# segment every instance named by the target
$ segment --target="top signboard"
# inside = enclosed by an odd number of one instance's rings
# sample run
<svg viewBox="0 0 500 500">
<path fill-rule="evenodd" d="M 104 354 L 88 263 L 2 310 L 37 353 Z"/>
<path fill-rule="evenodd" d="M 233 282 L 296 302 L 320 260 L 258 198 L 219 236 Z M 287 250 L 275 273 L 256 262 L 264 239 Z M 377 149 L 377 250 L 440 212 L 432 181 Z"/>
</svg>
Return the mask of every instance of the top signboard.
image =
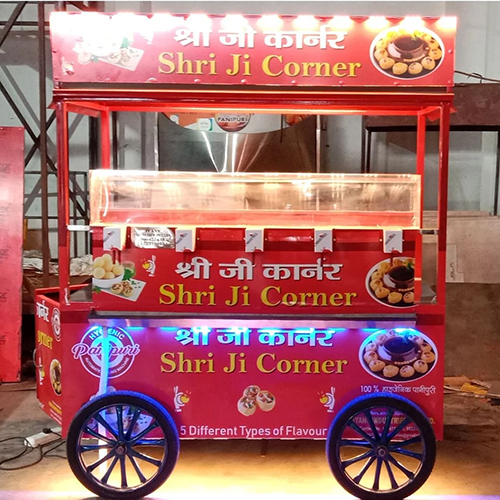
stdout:
<svg viewBox="0 0 500 500">
<path fill-rule="evenodd" d="M 91 83 L 114 84 L 261 85 L 334 87 L 374 86 L 381 87 L 406 87 L 453 86 L 456 18 L 421 18 L 417 17 L 395 18 L 376 17 L 252 16 L 229 15 L 223 16 L 153 14 L 118 14 L 57 12 L 52 14 L 50 22 L 53 59 L 53 75 L 56 83 Z"/>
</svg>

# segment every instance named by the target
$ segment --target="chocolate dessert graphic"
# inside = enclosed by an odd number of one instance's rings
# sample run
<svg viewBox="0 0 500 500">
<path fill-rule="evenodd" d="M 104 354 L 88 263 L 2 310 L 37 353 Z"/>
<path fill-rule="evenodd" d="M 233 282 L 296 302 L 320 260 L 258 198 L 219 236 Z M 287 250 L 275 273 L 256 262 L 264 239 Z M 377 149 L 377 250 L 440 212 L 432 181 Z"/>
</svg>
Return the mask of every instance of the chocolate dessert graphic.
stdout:
<svg viewBox="0 0 500 500">
<path fill-rule="evenodd" d="M 402 26 L 396 26 L 383 31 L 373 41 L 370 48 L 370 56 L 375 67 L 383 73 L 397 79 L 414 79 L 426 76 L 435 70 L 441 63 L 444 57 L 444 44 L 436 34 L 427 28 L 409 29 Z"/>
</svg>

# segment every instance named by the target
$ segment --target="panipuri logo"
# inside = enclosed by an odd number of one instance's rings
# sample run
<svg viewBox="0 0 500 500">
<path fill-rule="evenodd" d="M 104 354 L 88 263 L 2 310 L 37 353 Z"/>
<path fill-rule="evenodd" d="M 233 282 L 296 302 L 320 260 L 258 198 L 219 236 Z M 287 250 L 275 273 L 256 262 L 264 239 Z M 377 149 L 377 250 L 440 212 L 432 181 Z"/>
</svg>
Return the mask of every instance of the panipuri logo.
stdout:
<svg viewBox="0 0 500 500">
<path fill-rule="evenodd" d="M 100 377 L 103 360 L 103 353 L 105 356 L 105 350 L 109 347 L 109 361 L 108 376 L 110 379 L 119 377 L 129 370 L 140 351 L 140 345 L 134 342 L 130 334 L 121 328 L 111 327 L 107 328 L 107 347 L 103 335 L 103 328 L 99 326 L 94 326 L 87 331 L 79 343 L 75 344 L 71 349 L 74 359 L 80 360 L 84 368 L 92 375 L 96 377 Z"/>
</svg>

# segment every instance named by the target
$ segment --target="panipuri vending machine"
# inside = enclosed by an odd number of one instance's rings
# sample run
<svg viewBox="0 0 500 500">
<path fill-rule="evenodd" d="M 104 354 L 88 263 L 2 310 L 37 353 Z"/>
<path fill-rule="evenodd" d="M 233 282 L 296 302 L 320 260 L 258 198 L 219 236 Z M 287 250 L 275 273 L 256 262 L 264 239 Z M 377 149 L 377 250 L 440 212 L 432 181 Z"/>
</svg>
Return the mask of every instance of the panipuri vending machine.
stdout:
<svg viewBox="0 0 500 500">
<path fill-rule="evenodd" d="M 59 231 L 59 288 L 40 291 L 37 297 L 37 328 L 45 342 L 38 345 L 38 397 L 42 408 L 62 425 L 72 472 L 91 492 L 106 498 L 139 498 L 157 489 L 174 470 L 181 439 L 325 439 L 327 460 L 337 481 L 350 493 L 362 499 L 400 499 L 413 493 L 427 480 L 435 461 L 437 439 L 443 438 L 443 403 L 446 219 L 449 121 L 453 86 L 455 19 L 366 17 L 149 15 L 58 12 L 50 17 L 58 136 Z M 281 115 L 408 115 L 416 127 L 416 161 L 412 173 L 272 172 L 261 165 L 261 172 L 197 172 L 126 169 L 111 163 L 110 115 L 133 112 L 226 114 L 229 133 L 237 133 L 252 117 L 271 113 Z M 90 172 L 90 227 L 70 226 L 68 188 L 70 167 L 68 115 L 81 114 L 100 119 L 100 168 Z M 439 118 L 439 137 L 437 218 L 423 224 L 426 124 Z M 75 230 L 91 230 L 94 262 L 92 283 L 70 287 L 68 274 L 70 239 Z"/>
</svg>

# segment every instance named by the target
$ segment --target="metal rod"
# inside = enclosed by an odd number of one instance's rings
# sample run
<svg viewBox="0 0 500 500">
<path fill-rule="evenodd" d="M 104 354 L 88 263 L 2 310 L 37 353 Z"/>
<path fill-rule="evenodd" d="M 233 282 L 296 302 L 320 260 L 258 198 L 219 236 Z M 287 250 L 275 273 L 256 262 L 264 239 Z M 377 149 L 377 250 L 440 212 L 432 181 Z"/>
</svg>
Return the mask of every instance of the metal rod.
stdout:
<svg viewBox="0 0 500 500">
<path fill-rule="evenodd" d="M 112 155 L 113 161 L 112 165 L 114 169 L 118 169 L 118 129 L 117 112 L 111 112 L 112 130 Z"/>
<path fill-rule="evenodd" d="M 365 173 L 370 173 L 371 171 L 371 159 L 372 139 L 372 131 L 368 130 L 367 137 L 366 161 L 366 163 Z"/>
<path fill-rule="evenodd" d="M 446 245 L 447 231 L 448 185 L 449 135 L 450 109 L 450 103 L 443 103 L 441 110 L 440 117 L 439 146 L 439 168 L 438 191 L 438 247 L 437 268 L 438 272 L 437 293 L 437 301 L 438 305 L 444 306 L 445 302 L 446 280 Z"/>
<path fill-rule="evenodd" d="M 100 142 L 98 131 L 99 127 L 99 123 L 97 118 L 93 117 L 89 117 L 89 170 L 92 170 L 98 168 L 99 160 L 99 156 Z"/>
<path fill-rule="evenodd" d="M 426 137 L 426 115 L 423 114 L 418 116 L 417 120 L 416 153 L 416 172 L 420 177 L 421 186 L 420 193 L 420 200 L 419 227 L 423 228 L 424 199 L 425 159 Z M 423 237 L 421 233 L 418 233 L 416 237 L 415 256 L 415 280 L 414 284 L 416 301 L 421 302 L 422 293 L 423 255 Z"/>
<path fill-rule="evenodd" d="M 1 47 L 7 36 L 10 32 L 13 26 L 16 22 L 18 18 L 25 6 L 27 2 L 18 2 L 14 10 L 5 25 L 0 35 L 0 47 Z"/>
<path fill-rule="evenodd" d="M 68 191 L 69 158 L 68 149 L 68 117 L 64 103 L 58 102 L 56 106 L 57 130 L 58 170 L 58 212 L 59 216 L 58 225 L 59 257 L 59 299 L 61 307 L 69 306 L 69 232 L 67 228 L 69 222 Z"/>
<path fill-rule="evenodd" d="M 360 168 L 361 173 L 365 173 L 366 169 L 366 117 L 362 115 L 361 129 L 362 133 L 361 138 L 361 170 Z"/>
<path fill-rule="evenodd" d="M 42 282 L 44 287 L 49 287 L 49 271 L 50 253 L 49 238 L 48 205 L 48 184 L 47 145 L 47 137 L 46 98 L 46 62 L 45 58 L 46 42 L 44 26 L 45 18 L 45 4 L 41 1 L 38 5 L 38 14 L 39 30 L 38 34 L 39 56 L 39 105 L 40 133 L 39 137 L 41 185 L 41 191 L 42 195 L 41 202 L 42 226 Z"/>
<path fill-rule="evenodd" d="M 25 168 L 27 167 L 37 149 L 39 149 L 40 138 L 40 134 L 34 143 L 31 147 L 30 150 L 26 156 L 24 162 Z M 46 125 L 46 129 L 47 131 L 55 120 L 55 112 L 52 112 L 52 113 L 47 121 Z"/>
<path fill-rule="evenodd" d="M 16 104 L 3 84 L 0 81 L 0 90 L 16 115 L 19 120 L 22 124 L 26 131 L 33 141 L 37 141 L 37 138 L 31 127 Z"/>
<path fill-rule="evenodd" d="M 110 168 L 111 155 L 110 140 L 110 113 L 107 111 L 101 111 L 101 168 L 106 169 Z"/>
<path fill-rule="evenodd" d="M 88 177 L 86 174 L 83 179 L 84 183 L 84 194 L 85 192 L 84 204 L 86 216 L 84 220 L 85 225 L 89 225 L 90 221 L 89 216 L 89 209 L 88 184 Z M 89 246 L 90 244 L 90 233 L 85 234 L 85 254 L 88 255 L 90 250 Z"/>
<path fill-rule="evenodd" d="M 321 171 L 321 117 L 320 115 L 316 115 L 316 173 L 320 173 Z"/>
<path fill-rule="evenodd" d="M 77 205 L 76 192 L 76 178 L 74 174 L 70 172 L 70 178 L 72 186 L 71 192 L 72 210 L 73 223 L 76 227 L 78 219 Z M 74 257 L 78 257 L 78 237 L 75 233 L 75 235 L 70 235 L 73 239 L 73 247 Z"/>
<path fill-rule="evenodd" d="M 495 177 L 494 196 L 493 215 L 498 216 L 499 193 L 500 185 L 499 187 L 500 179 L 500 130 L 497 133 L 497 141 L 496 164 Z"/>
</svg>

